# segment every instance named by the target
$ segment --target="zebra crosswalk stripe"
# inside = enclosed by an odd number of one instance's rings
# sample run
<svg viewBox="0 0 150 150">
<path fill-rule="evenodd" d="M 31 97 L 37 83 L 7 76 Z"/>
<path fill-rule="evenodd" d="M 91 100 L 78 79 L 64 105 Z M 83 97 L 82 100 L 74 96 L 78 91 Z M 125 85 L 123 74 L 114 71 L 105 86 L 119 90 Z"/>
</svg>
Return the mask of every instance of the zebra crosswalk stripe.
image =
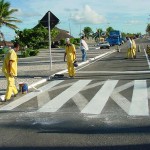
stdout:
<svg viewBox="0 0 150 150">
<path fill-rule="evenodd" d="M 132 81 L 130 82 L 115 88 L 112 93 L 111 98 L 116 102 L 118 106 L 122 108 L 127 114 L 129 114 L 129 110 L 131 103 L 130 101 L 119 93 L 120 92 L 129 88 L 133 86 L 134 84 L 134 82 Z"/>
<path fill-rule="evenodd" d="M 135 80 L 134 83 L 134 88 L 133 92 L 132 101 L 130 108 L 129 115 L 143 116 L 147 116 L 149 115 L 148 100 L 147 85 L 145 80 Z"/>
<path fill-rule="evenodd" d="M 32 92 L 20 98 L 15 100 L 16 101 L 11 102 L 7 105 L 4 106 L 0 108 L 0 112 L 2 110 L 6 110 L 4 111 L 8 110 L 12 110 L 21 105 L 30 100 L 36 96 L 39 96 L 37 95 L 41 94 L 41 92 Z M 60 80 L 58 81 L 53 81 L 46 85 L 40 88 L 39 89 L 39 90 L 46 91 L 51 88 L 55 86 L 64 81 L 65 80 Z"/>
<path fill-rule="evenodd" d="M 96 94 L 92 99 L 85 107 L 81 112 L 81 113 L 92 114 L 100 114 L 105 105 L 109 98 L 112 93 L 113 89 L 114 89 L 118 82 L 118 80 L 110 80 L 106 81 L 104 85 L 102 87 Z"/>
<path fill-rule="evenodd" d="M 38 112 L 55 112 L 59 109 L 70 99 L 74 96 L 80 91 L 87 85 L 92 81 L 90 80 L 80 80 L 78 81 L 70 87 L 56 97 L 50 101 L 38 110 Z"/>
</svg>

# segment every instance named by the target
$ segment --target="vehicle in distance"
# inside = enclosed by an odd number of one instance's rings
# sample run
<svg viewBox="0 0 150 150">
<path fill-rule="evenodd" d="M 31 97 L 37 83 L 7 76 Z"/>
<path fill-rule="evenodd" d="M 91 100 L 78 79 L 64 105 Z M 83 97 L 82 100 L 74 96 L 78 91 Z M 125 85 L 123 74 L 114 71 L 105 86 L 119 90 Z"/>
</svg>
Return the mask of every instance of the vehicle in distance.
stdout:
<svg viewBox="0 0 150 150">
<path fill-rule="evenodd" d="M 110 44 L 106 41 L 99 43 L 100 49 L 105 49 L 103 48 L 109 49 L 110 48 Z"/>
<path fill-rule="evenodd" d="M 111 46 L 124 44 L 122 43 L 123 39 L 122 41 L 122 35 L 120 31 L 114 30 L 115 31 L 110 31 L 109 34 L 108 38 L 107 39 L 107 40 Z"/>
</svg>

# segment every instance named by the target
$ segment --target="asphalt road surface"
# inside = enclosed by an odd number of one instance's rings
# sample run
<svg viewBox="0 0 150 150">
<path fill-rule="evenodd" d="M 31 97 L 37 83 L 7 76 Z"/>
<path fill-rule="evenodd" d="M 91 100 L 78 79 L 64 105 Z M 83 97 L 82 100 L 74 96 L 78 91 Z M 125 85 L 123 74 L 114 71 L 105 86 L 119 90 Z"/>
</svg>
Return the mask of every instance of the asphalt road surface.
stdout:
<svg viewBox="0 0 150 150">
<path fill-rule="evenodd" d="M 140 45 L 141 51 L 137 53 L 137 59 L 125 59 L 127 49 L 126 44 L 122 45 L 120 52 L 116 52 L 105 57 L 91 62 L 84 66 L 77 68 L 76 77 L 73 79 L 69 79 L 66 73 L 64 78 L 53 78 L 40 87 L 38 91 L 30 93 L 4 106 L 0 107 L 0 149 L 31 149 L 50 150 L 61 149 L 68 150 L 72 149 L 87 150 L 96 150 L 111 149 L 115 150 L 126 149 L 132 150 L 136 149 L 141 150 L 150 149 L 150 124 L 149 111 L 150 106 L 149 102 L 150 98 L 150 66 L 149 59 L 145 52 L 146 47 L 150 42 L 145 39 L 139 39 L 135 42 Z"/>
</svg>

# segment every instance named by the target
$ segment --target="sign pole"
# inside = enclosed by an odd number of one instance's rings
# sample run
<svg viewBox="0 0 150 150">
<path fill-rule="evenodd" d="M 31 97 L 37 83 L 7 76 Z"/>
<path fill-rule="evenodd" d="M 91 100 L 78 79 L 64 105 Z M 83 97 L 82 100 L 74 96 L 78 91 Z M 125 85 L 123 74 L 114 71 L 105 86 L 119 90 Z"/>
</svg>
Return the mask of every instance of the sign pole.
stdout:
<svg viewBox="0 0 150 150">
<path fill-rule="evenodd" d="M 50 55 L 49 53 L 50 61 L 50 72 L 51 74 L 52 66 L 52 60 L 51 47 L 51 36 L 50 29 L 51 31 L 50 26 L 50 10 L 48 13 L 48 24 L 49 38 L 49 49 Z"/>
</svg>

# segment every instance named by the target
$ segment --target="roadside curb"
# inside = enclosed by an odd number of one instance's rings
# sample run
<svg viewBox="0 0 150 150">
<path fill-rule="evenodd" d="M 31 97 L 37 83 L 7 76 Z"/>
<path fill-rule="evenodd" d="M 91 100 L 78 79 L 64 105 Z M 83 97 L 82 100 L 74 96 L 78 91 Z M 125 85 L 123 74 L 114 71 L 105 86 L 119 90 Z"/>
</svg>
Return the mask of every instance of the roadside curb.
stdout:
<svg viewBox="0 0 150 150">
<path fill-rule="evenodd" d="M 51 77 L 52 77 L 56 74 L 62 74 L 67 72 L 67 69 L 63 70 L 49 76 L 48 78 L 44 79 L 41 80 L 28 86 L 28 89 L 34 88 L 39 85 L 42 84 L 51 79 Z M 91 62 L 92 61 L 96 60 L 100 58 L 103 58 L 115 52 L 116 52 L 115 48 L 114 50 L 112 50 L 108 52 L 104 53 L 93 58 L 91 58 L 88 60 L 84 62 L 79 63 L 78 66 L 82 66 Z"/>
</svg>

